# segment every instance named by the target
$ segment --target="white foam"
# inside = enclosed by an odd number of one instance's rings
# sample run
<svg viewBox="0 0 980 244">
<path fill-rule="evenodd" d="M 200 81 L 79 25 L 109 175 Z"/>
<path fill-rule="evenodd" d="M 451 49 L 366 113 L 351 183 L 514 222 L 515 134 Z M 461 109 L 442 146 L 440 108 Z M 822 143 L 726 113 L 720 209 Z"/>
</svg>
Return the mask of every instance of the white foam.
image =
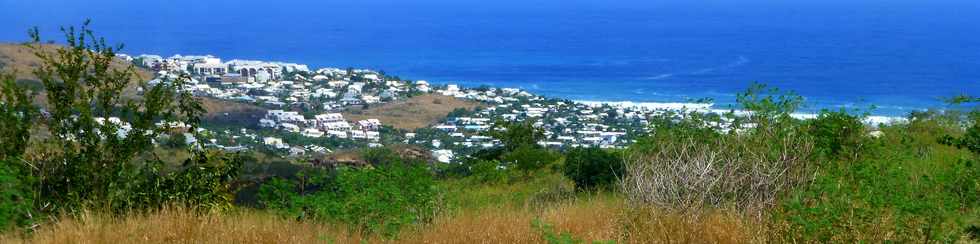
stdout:
<svg viewBox="0 0 980 244">
<path fill-rule="evenodd" d="M 697 110 L 706 111 L 711 108 L 714 104 L 706 103 L 691 103 L 669 102 L 643 102 L 621 101 L 575 101 L 575 102 L 591 106 L 598 106 L 607 105 L 615 107 L 630 108 L 637 108 L 651 110 Z"/>
<path fill-rule="evenodd" d="M 748 111 L 713 108 L 714 104 L 708 103 L 692 103 L 670 102 L 643 102 L 621 101 L 590 101 L 584 100 L 575 102 L 595 107 L 606 105 L 622 108 L 634 108 L 648 110 L 667 110 L 671 111 L 702 112 L 706 112 L 722 114 L 732 112 L 738 116 L 746 116 L 750 114 Z M 906 118 L 898 116 L 868 116 L 863 119 L 864 124 L 874 125 L 885 124 L 903 123 L 908 121 Z M 792 117 L 803 120 L 814 119 L 818 117 L 819 113 L 804 113 L 800 112 L 791 114 Z"/>
</svg>

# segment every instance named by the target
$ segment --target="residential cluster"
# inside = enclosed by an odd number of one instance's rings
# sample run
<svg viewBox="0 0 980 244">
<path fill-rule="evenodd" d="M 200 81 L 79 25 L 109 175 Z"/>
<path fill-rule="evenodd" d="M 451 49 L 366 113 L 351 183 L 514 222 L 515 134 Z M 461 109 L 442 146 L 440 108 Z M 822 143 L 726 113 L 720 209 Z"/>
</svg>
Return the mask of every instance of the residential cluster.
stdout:
<svg viewBox="0 0 980 244">
<path fill-rule="evenodd" d="M 239 144 L 231 146 L 213 143 L 216 147 L 241 149 L 243 143 L 296 155 L 312 152 L 329 152 L 332 145 L 318 145 L 327 140 L 332 144 L 350 143 L 359 145 L 376 146 L 393 143 L 415 144 L 430 149 L 433 157 L 444 162 L 452 162 L 457 156 L 500 145 L 500 141 L 486 135 L 496 123 L 533 121 L 534 126 L 543 129 L 545 137 L 539 145 L 556 148 L 585 147 L 619 148 L 629 144 L 632 136 L 645 131 L 648 125 L 647 117 L 663 111 L 655 108 L 617 104 L 585 104 L 566 100 L 542 97 L 521 89 L 487 87 L 467 88 L 452 84 L 437 86 L 424 81 L 408 81 L 386 75 L 382 72 L 363 69 L 322 68 L 314 70 L 302 64 L 245 60 L 232 60 L 225 62 L 215 56 L 174 56 L 166 58 L 155 55 L 132 56 L 120 55 L 136 64 L 157 72 L 153 82 L 163 82 L 180 77 L 190 77 L 185 88 L 199 96 L 258 105 L 269 110 L 256 123 L 267 135 L 251 134 L 245 130 L 224 130 L 215 134 L 224 134 L 233 140 L 214 140 Z M 346 120 L 340 112 L 356 106 L 364 107 L 430 93 L 481 102 L 485 105 L 475 110 L 455 113 L 441 123 L 413 131 L 383 130 L 385 126 L 377 118 L 354 121 Z M 399 141 L 384 141 L 383 132 L 398 134 L 389 136 Z M 309 138 L 291 143 L 286 138 Z"/>
</svg>

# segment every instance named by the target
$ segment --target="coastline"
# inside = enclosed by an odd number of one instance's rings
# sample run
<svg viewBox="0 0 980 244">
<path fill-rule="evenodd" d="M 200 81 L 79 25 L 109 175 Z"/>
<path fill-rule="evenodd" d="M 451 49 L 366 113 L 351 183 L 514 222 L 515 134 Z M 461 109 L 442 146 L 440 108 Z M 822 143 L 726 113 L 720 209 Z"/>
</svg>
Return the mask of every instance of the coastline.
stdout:
<svg viewBox="0 0 980 244">
<path fill-rule="evenodd" d="M 695 111 L 702 112 L 725 113 L 731 110 L 715 107 L 714 103 L 694 103 L 672 102 L 644 102 L 622 101 L 605 101 L 583 100 L 572 100 L 575 102 L 591 106 L 609 105 L 614 107 L 633 108 L 637 108 L 649 110 Z M 903 116 L 893 116 L 876 114 L 872 114 L 864 117 L 864 123 L 872 125 L 908 122 L 907 118 Z M 820 113 L 806 112 L 797 112 L 792 114 L 793 117 L 799 119 L 812 119 L 817 117 Z M 744 111 L 736 111 L 736 113 L 744 113 Z"/>
</svg>

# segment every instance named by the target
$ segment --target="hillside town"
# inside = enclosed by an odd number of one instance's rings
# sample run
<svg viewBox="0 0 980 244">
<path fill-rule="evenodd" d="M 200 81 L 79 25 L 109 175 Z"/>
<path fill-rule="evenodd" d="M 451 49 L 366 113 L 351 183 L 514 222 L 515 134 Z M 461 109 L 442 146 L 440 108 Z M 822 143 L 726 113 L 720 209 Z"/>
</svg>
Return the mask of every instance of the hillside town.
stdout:
<svg viewBox="0 0 980 244">
<path fill-rule="evenodd" d="M 435 85 L 423 80 L 412 81 L 386 75 L 382 72 L 363 69 L 322 68 L 314 70 L 303 64 L 246 60 L 225 61 L 215 56 L 188 56 L 176 55 L 166 58 L 156 55 L 129 56 L 120 53 L 119 57 L 155 72 L 156 78 L 149 83 L 167 82 L 183 77 L 189 77 L 185 89 L 198 96 L 260 106 L 266 110 L 264 116 L 256 121 L 254 128 L 204 128 L 205 145 L 230 150 L 260 149 L 291 156 L 313 153 L 329 153 L 338 148 L 375 147 L 398 143 L 418 145 L 431 151 L 432 156 L 439 161 L 449 163 L 459 156 L 500 145 L 500 141 L 486 135 L 499 122 L 519 122 L 532 121 L 533 126 L 543 130 L 546 139 L 537 142 L 542 146 L 553 148 L 586 147 L 620 148 L 632 142 L 632 136 L 644 131 L 648 126 L 647 118 L 664 110 L 649 107 L 599 103 L 587 104 L 536 95 L 522 89 L 486 87 L 468 88 L 453 84 Z M 405 99 L 426 94 L 431 94 L 478 102 L 484 105 L 472 110 L 455 111 L 445 119 L 428 127 L 410 131 L 393 129 L 376 118 L 353 120 L 344 117 L 341 112 L 353 108 L 363 108 Z M 188 134 L 185 138 L 188 143 L 199 139 Z"/>
</svg>

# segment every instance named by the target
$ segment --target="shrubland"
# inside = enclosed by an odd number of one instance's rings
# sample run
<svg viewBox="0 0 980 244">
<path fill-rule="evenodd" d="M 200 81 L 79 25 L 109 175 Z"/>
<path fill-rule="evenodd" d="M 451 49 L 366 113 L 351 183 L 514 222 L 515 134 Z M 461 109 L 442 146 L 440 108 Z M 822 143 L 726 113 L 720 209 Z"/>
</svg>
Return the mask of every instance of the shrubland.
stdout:
<svg viewBox="0 0 980 244">
<path fill-rule="evenodd" d="M 288 243 L 335 242 L 484 243 L 594 243 L 921 242 L 968 242 L 980 239 L 980 110 L 945 109 L 911 114 L 906 122 L 874 125 L 864 123 L 865 113 L 857 111 L 822 111 L 816 118 L 802 120 L 792 116 L 803 103 L 802 97 L 756 84 L 738 96 L 739 105 L 727 113 L 668 111 L 650 119 L 649 132 L 637 137 L 637 142 L 624 149 L 576 148 L 558 150 L 538 146 L 543 134 L 531 121 L 497 124 L 487 133 L 505 145 L 480 151 L 453 164 L 435 164 L 380 148 L 362 151 L 366 164 L 358 166 L 315 165 L 305 160 L 259 166 L 260 157 L 223 153 L 165 140 L 195 133 L 202 111 L 199 101 L 180 89 L 181 80 L 156 84 L 141 84 L 143 96 L 135 100 L 117 96 L 132 72 L 107 65 L 116 50 L 84 28 L 65 30 L 68 46 L 53 53 L 38 50 L 42 65 L 35 71 L 47 93 L 47 107 L 34 107 L 30 92 L 8 75 L 0 79 L 0 188 L 0 243 L 122 242 L 161 243 L 177 242 Z M 185 150 L 186 159 L 174 164 L 160 159 L 160 149 Z M 245 185 L 254 186 L 254 202 L 235 205 L 234 197 Z M 182 122 L 186 127 L 156 127 L 159 121 Z M 979 103 L 978 99 L 964 96 L 953 100 L 962 103 Z M 52 136 L 32 137 L 40 129 Z"/>
</svg>

